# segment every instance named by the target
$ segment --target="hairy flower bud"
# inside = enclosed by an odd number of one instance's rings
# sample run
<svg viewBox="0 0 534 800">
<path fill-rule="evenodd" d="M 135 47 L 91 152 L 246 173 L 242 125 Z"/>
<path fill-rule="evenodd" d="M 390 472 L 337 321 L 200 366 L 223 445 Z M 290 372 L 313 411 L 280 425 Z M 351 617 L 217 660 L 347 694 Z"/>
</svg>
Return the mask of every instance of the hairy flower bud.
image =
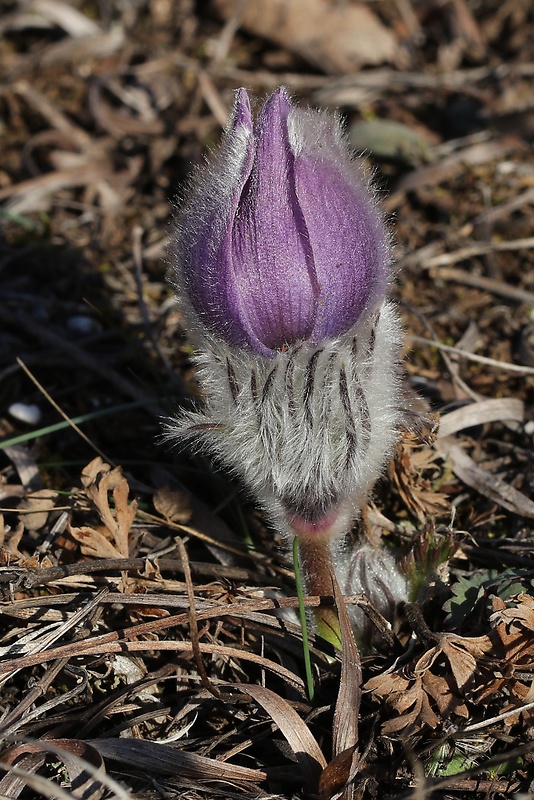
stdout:
<svg viewBox="0 0 534 800">
<path fill-rule="evenodd" d="M 406 577 L 402 574 L 392 554 L 383 547 L 362 543 L 351 552 L 342 552 L 342 558 L 337 558 L 337 574 L 344 592 L 348 595 L 361 593 L 365 595 L 373 610 L 379 612 L 387 623 L 394 623 L 398 606 L 408 600 L 408 590 Z M 348 608 L 356 629 L 359 633 L 360 643 L 366 646 L 378 644 L 382 637 L 363 610 L 353 605 Z"/>
<path fill-rule="evenodd" d="M 388 266 L 387 239 L 373 199 L 350 156 L 339 125 L 330 115 L 293 108 L 283 88 L 269 97 L 253 127 L 247 92 L 238 91 L 232 120 L 212 170 L 200 174 L 181 220 L 174 251 L 180 267 L 177 282 L 180 290 L 186 292 L 202 325 L 229 343 L 247 348 L 273 359 L 277 351 L 305 340 L 315 345 L 343 334 L 382 299 L 386 289 Z"/>
<path fill-rule="evenodd" d="M 321 546 L 300 548 L 314 558 L 348 529 L 395 443 L 400 415 L 397 353 L 401 337 L 397 315 L 387 299 L 390 266 L 387 232 L 359 164 L 353 160 L 338 119 L 328 113 L 295 108 L 281 88 L 266 101 L 254 125 L 246 92 L 238 90 L 233 116 L 212 163 L 197 173 L 177 220 L 173 244 L 173 282 L 197 349 L 196 362 L 205 402 L 201 410 L 183 413 L 168 427 L 168 437 L 193 440 L 241 478 L 264 507 L 272 522 L 288 539 L 297 534 L 301 543 L 321 540 Z M 314 564 L 317 576 L 329 574 Z"/>
</svg>

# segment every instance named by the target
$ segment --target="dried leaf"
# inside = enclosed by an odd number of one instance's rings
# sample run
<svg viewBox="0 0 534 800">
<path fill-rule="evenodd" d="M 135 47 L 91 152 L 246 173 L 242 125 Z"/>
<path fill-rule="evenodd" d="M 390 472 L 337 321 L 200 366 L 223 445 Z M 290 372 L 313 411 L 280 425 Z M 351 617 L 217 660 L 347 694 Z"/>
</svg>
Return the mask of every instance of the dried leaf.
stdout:
<svg viewBox="0 0 534 800">
<path fill-rule="evenodd" d="M 82 479 L 87 496 L 94 504 L 103 524 L 103 528 L 97 529 L 91 526 L 70 527 L 70 532 L 74 538 L 82 544 L 82 553 L 99 558 L 127 558 L 134 555 L 136 537 L 131 535 L 131 528 L 137 512 L 137 500 L 128 503 L 129 487 L 119 467 L 112 469 L 98 457 L 83 470 Z M 110 492 L 114 502 L 114 510 L 110 506 Z"/>
<path fill-rule="evenodd" d="M 118 788 L 117 796 L 125 800 L 126 794 L 106 775 L 104 763 L 101 755 L 95 748 L 83 741 L 75 739 L 55 739 L 35 741 L 14 745 L 3 753 L 4 767 L 8 773 L 0 782 L 0 790 L 3 796 L 17 797 L 25 787 L 42 788 L 44 796 L 74 798 L 81 800 L 99 800 L 106 793 L 108 788 Z M 62 794 L 57 782 L 40 776 L 37 782 L 34 777 L 45 761 L 48 753 L 53 753 L 65 766 L 69 781 L 69 793 Z"/>
<path fill-rule="evenodd" d="M 153 503 L 156 511 L 162 515 L 166 520 L 183 524 L 187 524 L 190 520 L 192 516 L 192 510 L 187 493 L 177 490 L 173 490 L 167 486 L 163 486 L 156 491 L 153 496 Z"/>
<path fill-rule="evenodd" d="M 246 0 L 240 5 L 239 19 L 244 28 L 259 36 L 270 39 L 294 52 L 326 72 L 336 74 L 355 74 L 363 64 L 395 63 L 400 58 L 400 50 L 394 33 L 383 25 L 368 7 L 359 4 L 331 3 L 326 0 L 263 0 L 260 4 L 253 0 Z M 226 19 L 235 17 L 236 7 L 234 0 L 214 0 L 215 9 Z"/>
<path fill-rule="evenodd" d="M 490 620 L 503 646 L 506 660 L 510 665 L 526 664 L 529 660 L 534 658 L 534 597 L 527 595 L 521 595 L 517 598 L 518 604 L 507 608 L 497 610 L 491 615 Z"/>
<path fill-rule="evenodd" d="M 0 780 L 0 797 L 14 800 L 27 788 L 29 784 L 27 776 L 31 777 L 42 767 L 46 759 L 46 754 L 34 750 L 29 752 L 27 746 L 16 746 L 3 753 L 3 758 L 0 764 L 0 768 L 7 772 Z M 13 767 L 13 762 L 16 758 L 16 767 Z"/>
<path fill-rule="evenodd" d="M 222 782 L 260 782 L 265 780 L 267 776 L 262 770 L 249 768 L 206 757 L 182 750 L 173 746 L 145 740 L 125 739 L 106 739 L 102 738 L 87 742 L 100 752 L 102 756 L 153 774 L 175 775 L 204 781 L 211 780 Z"/>
<path fill-rule="evenodd" d="M 62 2 L 61 0 L 34 0 L 30 3 L 31 11 L 40 15 L 62 28 L 69 36 L 76 38 L 98 33 L 100 29 L 98 25 L 88 17 L 80 12 L 69 3 Z"/>
<path fill-rule="evenodd" d="M 432 469 L 435 473 L 437 469 L 434 463 L 438 457 L 437 453 L 421 440 L 420 436 L 407 431 L 397 446 L 395 457 L 389 464 L 389 476 L 399 493 L 405 505 L 422 521 L 427 521 L 429 516 L 439 516 L 450 511 L 450 503 L 447 496 L 434 488 L 432 484 Z"/>
<path fill-rule="evenodd" d="M 415 681 L 414 685 L 406 692 L 403 698 L 403 704 L 407 711 L 398 717 L 386 720 L 382 726 L 382 730 L 385 735 L 398 735 L 411 734 L 418 730 L 424 725 L 434 729 L 438 726 L 440 720 L 431 708 L 428 697 L 424 689 L 422 678 L 418 677 Z"/>
<path fill-rule="evenodd" d="M 524 403 L 517 398 L 507 398 L 489 399 L 469 404 L 441 416 L 437 437 L 437 446 L 439 450 L 439 440 L 470 427 L 497 421 L 507 421 L 524 422 Z"/>
<path fill-rule="evenodd" d="M 530 631 L 534 632 L 534 597 L 526 594 L 522 594 L 517 597 L 518 604 L 510 608 L 504 608 L 498 609 L 494 615 L 490 618 L 492 622 L 496 620 L 500 622 L 504 622 L 518 629 L 525 628 Z"/>
<path fill-rule="evenodd" d="M 106 58 L 119 50 L 125 43 L 125 33 L 123 25 L 114 25 L 107 31 L 100 31 L 96 33 L 81 37 L 63 39 L 55 44 L 48 47 L 42 57 L 42 64 L 47 66 L 65 62 L 71 62 L 77 64 L 90 59 Z"/>
<path fill-rule="evenodd" d="M 94 483 L 98 475 L 105 472 L 109 472 L 111 470 L 111 466 L 105 463 L 102 458 L 99 456 L 94 459 L 82 470 L 81 477 L 81 481 L 84 488 L 88 487 L 93 483 Z"/>
<path fill-rule="evenodd" d="M 402 735 L 415 732 L 425 725 L 434 729 L 440 722 L 453 716 L 468 717 L 468 710 L 464 700 L 466 692 L 477 690 L 476 679 L 480 677 L 480 686 L 491 686 L 491 691 L 496 692 L 501 684 L 495 682 L 489 668 L 489 660 L 493 647 L 492 641 L 486 636 L 469 638 L 451 634 L 442 634 L 438 644 L 423 653 L 418 659 L 399 670 L 377 676 L 367 682 L 365 689 L 369 691 L 399 716 L 383 722 L 382 732 L 389 735 Z M 449 661 L 451 674 L 443 676 L 442 657 Z M 441 720 L 434 710 L 431 700 L 441 715 Z"/>
<path fill-rule="evenodd" d="M 426 692 L 431 696 L 435 703 L 439 712 L 444 720 L 450 719 L 453 714 L 467 719 L 469 716 L 469 712 L 465 702 L 457 695 L 452 676 L 438 676 L 429 671 L 423 675 L 423 685 Z"/>
<path fill-rule="evenodd" d="M 81 544 L 81 551 L 84 555 L 95 558 L 123 558 L 127 557 L 117 549 L 111 542 L 106 534 L 96 529 L 89 526 L 81 526 L 79 527 L 69 526 L 69 531 L 73 538 Z"/>
<path fill-rule="evenodd" d="M 250 696 L 267 711 L 285 737 L 300 765 L 302 772 L 311 792 L 316 791 L 321 771 L 326 765 L 326 760 L 317 742 L 306 724 L 289 703 L 277 694 L 262 686 L 250 684 L 228 684 L 233 688 Z"/>
<path fill-rule="evenodd" d="M 48 518 L 49 511 L 54 508 L 57 493 L 46 489 L 41 489 L 26 496 L 19 504 L 18 510 L 25 512 L 20 515 L 20 519 L 23 524 L 25 529 L 31 531 L 37 531 L 44 527 Z"/>
<path fill-rule="evenodd" d="M 333 738 L 333 755 L 336 756 L 350 749 L 354 749 L 358 742 L 358 722 L 361 700 L 361 693 L 362 673 L 360 655 L 345 602 L 335 575 L 332 570 L 331 575 L 339 622 L 342 645 L 342 658 L 340 684 L 334 715 Z"/>
<path fill-rule="evenodd" d="M 27 446 L 20 445 L 3 446 L 3 451 L 13 464 L 16 470 L 22 484 L 26 489 L 35 490 L 39 490 L 42 485 L 38 467 L 33 454 Z M 0 188 L 0 197 L 3 191 Z"/>
<path fill-rule="evenodd" d="M 473 682 L 477 669 L 477 661 L 473 654 L 465 649 L 460 641 L 455 642 L 452 636 L 443 636 L 441 643 L 441 650 L 447 656 L 454 678 L 459 689 L 463 689 L 469 684 Z M 484 652 L 482 649 L 479 651 L 481 656 Z"/>
<path fill-rule="evenodd" d="M 6 205 L 13 214 L 25 214 L 36 211 L 48 210 L 52 202 L 52 198 L 55 193 L 68 188 L 87 185 L 104 179 L 110 175 L 111 167 L 110 163 L 94 161 L 92 164 L 88 164 L 82 168 L 76 167 L 66 170 L 56 171 L 25 180 L 0 190 L 0 200 L 10 197 L 11 198 Z"/>
<path fill-rule="evenodd" d="M 521 492 L 516 489 L 497 475 L 493 474 L 481 467 L 450 437 L 438 439 L 440 453 L 450 459 L 454 473 L 467 485 L 476 490 L 492 501 L 512 512 L 525 517 L 534 518 L 534 502 Z"/>
<path fill-rule="evenodd" d="M 344 751 L 335 756 L 322 772 L 319 782 L 319 794 L 320 800 L 329 800 L 342 791 L 349 781 L 353 767 L 354 757 L 356 745 Z"/>
<path fill-rule="evenodd" d="M 0 557 L 2 560 L 2 564 L 11 562 L 11 557 L 19 558 L 23 557 L 18 548 L 21 541 L 24 530 L 24 524 L 20 521 L 14 530 L 5 524 L 4 516 L 0 513 Z"/>
<path fill-rule="evenodd" d="M 389 205 L 394 204 L 397 194 L 412 191 L 417 191 L 429 186 L 434 186 L 446 181 L 450 181 L 456 176 L 465 172 L 466 165 L 474 166 L 496 160 L 503 159 L 505 155 L 517 147 L 514 142 L 503 140 L 482 142 L 467 146 L 431 165 L 422 167 L 407 173 L 398 181 L 396 193 L 389 198 Z"/>
<path fill-rule="evenodd" d="M 81 800 L 99 800 L 106 792 L 106 788 L 99 779 L 105 771 L 105 766 L 102 757 L 95 748 L 82 741 L 74 739 L 60 739 L 53 742 L 53 746 L 58 748 L 58 753 L 68 772 L 72 796 Z M 93 766 L 93 770 L 87 771 L 87 765 Z"/>
</svg>

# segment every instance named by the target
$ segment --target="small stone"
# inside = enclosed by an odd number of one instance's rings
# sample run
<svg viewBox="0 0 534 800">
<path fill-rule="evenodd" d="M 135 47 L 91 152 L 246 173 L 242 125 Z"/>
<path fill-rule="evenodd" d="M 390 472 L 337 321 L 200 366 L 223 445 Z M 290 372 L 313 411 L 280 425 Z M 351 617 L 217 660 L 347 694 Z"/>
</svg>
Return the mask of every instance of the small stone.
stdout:
<svg viewBox="0 0 534 800">
<path fill-rule="evenodd" d="M 34 426 L 40 422 L 42 414 L 41 415 L 41 410 L 36 404 L 29 404 L 18 402 L 9 406 L 8 413 L 15 419 L 26 424 Z"/>
</svg>

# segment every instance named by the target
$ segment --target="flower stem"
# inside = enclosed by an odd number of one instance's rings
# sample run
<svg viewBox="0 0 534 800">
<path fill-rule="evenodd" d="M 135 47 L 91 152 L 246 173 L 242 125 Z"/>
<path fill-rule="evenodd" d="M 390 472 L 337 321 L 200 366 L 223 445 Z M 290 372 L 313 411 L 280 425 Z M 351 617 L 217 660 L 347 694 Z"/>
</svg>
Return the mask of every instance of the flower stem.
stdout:
<svg viewBox="0 0 534 800">
<path fill-rule="evenodd" d="M 315 691 L 311 664 L 308 635 L 306 612 L 304 605 L 304 600 L 302 580 L 299 561 L 298 544 L 296 536 L 293 542 L 293 559 L 296 582 L 297 594 L 299 605 L 299 613 L 302 632 L 303 652 L 308 694 L 310 701 L 313 700 Z"/>
<path fill-rule="evenodd" d="M 300 537 L 298 544 L 299 560 L 305 580 L 307 591 L 309 595 L 331 596 L 333 592 L 331 576 L 333 569 L 332 558 L 329 535 L 320 536 Z M 317 631 L 320 636 L 341 650 L 341 635 L 339 621 L 336 609 L 332 607 L 321 606 L 314 610 L 314 614 Z"/>
</svg>

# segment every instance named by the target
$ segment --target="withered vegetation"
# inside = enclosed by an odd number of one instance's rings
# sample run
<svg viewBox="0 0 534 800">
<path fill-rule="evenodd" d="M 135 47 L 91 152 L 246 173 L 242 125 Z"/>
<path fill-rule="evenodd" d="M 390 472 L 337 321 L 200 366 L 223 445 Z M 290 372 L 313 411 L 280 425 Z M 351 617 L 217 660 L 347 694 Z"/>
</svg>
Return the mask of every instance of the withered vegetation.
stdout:
<svg viewBox="0 0 534 800">
<path fill-rule="evenodd" d="M 329 0 L 274 0 L 258 3 L 127 0 L 117 3 L 54 0 L 5 0 L 0 17 L 0 226 L 0 586 L 1 797 L 152 798 L 485 798 L 534 796 L 534 547 L 533 542 L 534 256 L 534 9 L 524 0 L 346 3 Z M 337 603 L 344 639 L 342 656 L 317 637 L 310 642 L 316 697 L 307 697 L 293 568 L 277 537 L 230 479 L 199 458 L 171 453 L 160 443 L 161 419 L 198 395 L 190 364 L 191 350 L 165 277 L 166 241 L 173 198 L 184 191 L 185 176 L 218 139 L 238 85 L 261 96 L 281 83 L 302 101 L 343 111 L 354 148 L 368 154 L 394 232 L 399 273 L 395 291 L 406 325 L 407 431 L 355 534 L 395 550 L 414 592 L 391 628 L 364 597 L 344 597 L 333 583 L 332 598 L 307 597 L 306 604 Z M 375 647 L 359 655 L 345 609 L 356 602 L 369 616 Z"/>
</svg>

